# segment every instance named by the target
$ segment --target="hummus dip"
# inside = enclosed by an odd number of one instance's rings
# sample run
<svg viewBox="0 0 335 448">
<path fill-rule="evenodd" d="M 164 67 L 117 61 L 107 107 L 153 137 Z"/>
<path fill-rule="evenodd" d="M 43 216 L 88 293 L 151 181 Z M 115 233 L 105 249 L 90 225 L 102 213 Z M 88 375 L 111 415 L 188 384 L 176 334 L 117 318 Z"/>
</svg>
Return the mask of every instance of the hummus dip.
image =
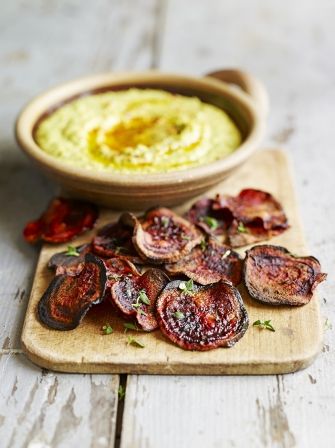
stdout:
<svg viewBox="0 0 335 448">
<path fill-rule="evenodd" d="M 126 173 L 153 173 L 180 170 L 209 163 L 226 156 L 235 150 L 241 143 L 241 135 L 236 125 L 224 111 L 212 105 L 202 102 L 199 98 L 172 94 L 162 90 L 132 88 L 127 90 L 90 95 L 75 100 L 61 107 L 41 122 L 36 131 L 35 138 L 41 149 L 52 156 L 77 167 L 99 170 L 111 170 Z"/>
</svg>

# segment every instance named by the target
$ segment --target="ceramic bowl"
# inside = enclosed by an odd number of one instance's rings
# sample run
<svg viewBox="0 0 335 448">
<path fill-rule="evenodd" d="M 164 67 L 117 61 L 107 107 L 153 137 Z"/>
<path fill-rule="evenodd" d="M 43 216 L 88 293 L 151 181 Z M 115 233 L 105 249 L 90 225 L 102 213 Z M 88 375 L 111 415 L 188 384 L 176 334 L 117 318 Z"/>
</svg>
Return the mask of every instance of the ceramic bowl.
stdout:
<svg viewBox="0 0 335 448">
<path fill-rule="evenodd" d="M 16 123 L 16 136 L 18 143 L 31 160 L 48 176 L 58 183 L 67 194 L 74 197 L 90 200 L 102 205 L 119 209 L 143 209 L 157 204 L 169 206 L 176 205 L 201 194 L 221 181 L 248 159 L 257 148 L 262 137 L 267 109 L 267 95 L 261 83 L 247 73 L 237 70 L 220 70 L 204 77 L 195 77 L 152 71 L 137 73 L 114 73 L 92 76 L 72 81 L 47 91 L 32 100 L 21 112 Z M 126 89 L 130 87 L 147 88 L 157 88 L 189 96 L 196 96 L 208 103 L 218 106 L 227 112 L 237 125 L 243 136 L 242 144 L 230 155 L 211 163 L 189 169 L 166 173 L 144 174 L 130 174 L 84 169 L 69 165 L 49 155 L 40 149 L 34 138 L 34 131 L 38 123 L 46 116 L 63 104 L 83 95 L 105 91 Z"/>
</svg>

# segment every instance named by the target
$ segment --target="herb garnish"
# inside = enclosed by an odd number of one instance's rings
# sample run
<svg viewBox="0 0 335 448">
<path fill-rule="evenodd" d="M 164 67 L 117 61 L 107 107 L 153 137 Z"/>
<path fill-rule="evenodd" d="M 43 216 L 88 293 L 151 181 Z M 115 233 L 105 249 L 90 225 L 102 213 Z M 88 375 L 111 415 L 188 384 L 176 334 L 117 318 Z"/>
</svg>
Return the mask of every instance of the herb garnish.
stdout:
<svg viewBox="0 0 335 448">
<path fill-rule="evenodd" d="M 144 289 L 139 292 L 139 300 L 143 303 L 147 305 L 150 305 L 150 301 Z"/>
<path fill-rule="evenodd" d="M 119 385 L 118 392 L 118 398 L 120 401 L 124 399 L 125 395 L 126 392 L 124 387 L 121 385 Z"/>
<path fill-rule="evenodd" d="M 142 303 L 149 305 L 150 305 L 150 301 L 144 289 L 141 289 L 136 299 L 136 302 L 131 305 L 135 308 L 139 308 L 141 306 L 141 302 Z"/>
<path fill-rule="evenodd" d="M 210 229 L 215 230 L 217 229 L 219 224 L 218 222 L 215 218 L 208 216 L 203 216 L 201 220 L 207 224 L 210 228 Z"/>
<path fill-rule="evenodd" d="M 204 251 L 206 250 L 207 246 L 207 244 L 205 240 L 202 240 L 200 244 L 201 250 Z"/>
<path fill-rule="evenodd" d="M 106 335 L 108 335 L 112 333 L 113 332 L 113 328 L 109 325 L 111 324 L 107 324 L 103 326 L 102 329 L 103 333 Z"/>
<path fill-rule="evenodd" d="M 169 217 L 165 216 L 162 216 L 161 218 L 161 222 L 164 228 L 167 228 L 169 225 L 170 220 Z"/>
<path fill-rule="evenodd" d="M 150 301 L 144 289 L 141 289 L 137 297 L 136 302 L 132 304 L 133 308 L 138 308 L 140 313 L 145 315 L 146 314 L 142 311 L 144 310 L 139 309 L 141 305 L 141 303 L 148 305 L 150 305 Z"/>
<path fill-rule="evenodd" d="M 137 340 L 130 336 L 128 336 L 128 340 L 127 345 L 131 345 L 135 347 L 142 348 L 146 347 L 143 345 L 145 344 L 143 344 Z"/>
<path fill-rule="evenodd" d="M 238 232 L 243 233 L 247 233 L 247 229 L 242 222 L 239 222 L 237 229 Z"/>
<path fill-rule="evenodd" d="M 108 280 L 112 280 L 117 281 L 121 279 L 122 277 L 123 276 L 116 274 L 111 274 L 113 273 L 107 275 Z"/>
<path fill-rule="evenodd" d="M 77 249 L 76 247 L 69 245 L 67 248 L 67 250 L 65 254 L 67 256 L 79 256 L 80 254 Z"/>
<path fill-rule="evenodd" d="M 183 312 L 177 310 L 177 311 L 173 313 L 173 316 L 177 318 L 177 319 L 181 319 L 185 317 L 184 313 L 181 313 Z"/>
<path fill-rule="evenodd" d="M 180 282 L 178 287 L 179 287 L 180 291 L 181 290 L 186 294 L 187 294 L 191 295 L 194 291 L 194 284 L 192 279 L 191 279 L 187 281 L 188 282 L 182 281 Z"/>
<path fill-rule="evenodd" d="M 190 241 L 191 237 L 189 235 L 183 234 L 182 233 L 181 238 L 182 240 L 186 241 Z"/>
<path fill-rule="evenodd" d="M 275 330 L 271 323 L 270 324 L 271 320 L 266 320 L 262 321 L 260 320 L 256 320 L 253 324 L 253 326 L 258 326 L 260 328 L 269 330 L 273 332 L 275 332 Z"/>
<path fill-rule="evenodd" d="M 139 331 L 139 329 L 135 323 L 133 323 L 127 322 L 129 323 L 124 323 L 123 325 L 125 329 L 124 331 L 125 333 L 129 330 Z"/>
</svg>

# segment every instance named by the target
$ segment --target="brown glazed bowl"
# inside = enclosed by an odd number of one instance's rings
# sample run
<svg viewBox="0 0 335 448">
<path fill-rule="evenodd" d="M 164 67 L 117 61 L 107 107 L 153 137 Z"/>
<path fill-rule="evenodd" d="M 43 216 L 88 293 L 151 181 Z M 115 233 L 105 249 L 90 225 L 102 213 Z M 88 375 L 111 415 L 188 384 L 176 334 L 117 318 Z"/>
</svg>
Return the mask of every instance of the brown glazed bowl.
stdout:
<svg viewBox="0 0 335 448">
<path fill-rule="evenodd" d="M 67 194 L 74 197 L 90 200 L 102 205 L 119 209 L 143 209 L 155 205 L 170 206 L 179 204 L 186 200 L 201 194 L 221 181 L 249 158 L 259 144 L 263 133 L 268 104 L 266 92 L 260 82 L 247 73 L 237 70 L 220 70 L 204 77 L 193 77 L 156 71 L 102 74 L 78 79 L 49 90 L 32 100 L 21 112 L 16 123 L 16 136 L 18 143 L 31 160 L 48 176 L 60 185 Z M 124 89 L 129 87 L 148 88 L 157 88 L 188 96 L 196 96 L 208 103 L 214 104 L 227 112 L 237 125 L 243 136 L 242 144 L 229 156 L 208 164 L 185 170 L 165 173 L 143 174 L 127 174 L 77 168 L 53 157 L 41 150 L 34 139 L 34 131 L 39 121 L 63 104 L 80 96 L 103 91 Z"/>
</svg>

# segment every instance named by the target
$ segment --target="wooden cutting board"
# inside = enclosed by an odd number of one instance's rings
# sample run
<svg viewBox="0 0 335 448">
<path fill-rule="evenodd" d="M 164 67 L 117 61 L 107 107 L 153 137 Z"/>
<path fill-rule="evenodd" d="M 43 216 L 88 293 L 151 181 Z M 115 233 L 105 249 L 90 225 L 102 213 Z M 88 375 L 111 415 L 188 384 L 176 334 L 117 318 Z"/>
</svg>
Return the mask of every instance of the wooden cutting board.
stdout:
<svg viewBox="0 0 335 448">
<path fill-rule="evenodd" d="M 315 295 L 308 305 L 296 308 L 267 306 L 257 302 L 251 298 L 242 286 L 240 290 L 248 311 L 251 325 L 245 335 L 234 347 L 227 349 L 221 348 L 205 352 L 197 352 L 185 351 L 169 342 L 158 329 L 152 333 L 136 332 L 124 333 L 123 320 L 113 315 L 112 309 L 105 303 L 91 309 L 77 329 L 63 332 L 46 328 L 39 321 L 36 314 L 37 303 L 52 277 L 52 273 L 46 267 L 48 260 L 53 253 L 66 249 L 66 245 L 56 247 L 45 244 L 41 251 L 26 315 L 22 336 L 22 345 L 27 356 L 35 363 L 47 369 L 68 372 L 153 374 L 199 374 L 203 375 L 226 374 L 269 374 L 293 372 L 309 365 L 314 359 L 321 348 L 322 336 L 318 299 Z M 236 194 L 243 188 L 250 187 L 262 189 L 271 192 L 283 205 L 291 225 L 290 229 L 280 236 L 272 239 L 270 243 L 287 247 L 291 252 L 301 255 L 308 255 L 305 244 L 293 187 L 290 167 L 285 153 L 279 150 L 258 152 L 243 166 L 227 180 L 208 193 L 212 195 L 218 192 Z M 276 331 L 272 332 L 253 327 L 252 323 L 258 319 L 271 319 Z M 111 210 L 103 210 L 98 223 L 99 227 L 119 215 Z M 129 333 L 146 347 L 140 348 L 127 345 L 127 340 Z M 103 335 L 100 328 L 107 323 L 111 324 L 115 331 L 110 335 Z M 93 232 L 77 239 L 73 244 L 80 244 L 90 239 Z M 176 208 L 176 212 L 182 212 L 189 204 Z"/>
</svg>

